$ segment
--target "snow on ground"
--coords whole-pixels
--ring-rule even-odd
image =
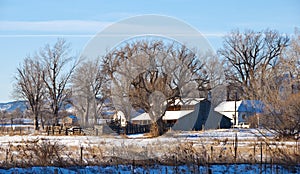
[[[132,135],[127,135],[127,137],[131,139],[135,139],[146,138],[144,134],[130,134]]]
[[[57,142],[62,145],[70,147],[67,148],[68,152],[75,151],[73,158],[75,159],[79,159],[79,150],[82,146],[84,155],[89,155],[91,147],[100,147],[103,151],[102,156],[113,156],[117,154],[119,158],[140,160],[158,157],[164,157],[164,153],[180,144],[184,144],[189,142],[193,142],[193,145],[213,144],[215,148],[219,147],[223,148],[227,141],[227,147],[231,146],[237,134],[239,146],[240,147],[244,145],[246,146],[254,142],[258,142],[264,137],[259,133],[264,130],[246,129],[222,129],[218,130],[196,131],[168,132],[162,136],[155,138],[146,138],[144,134],[128,135],[125,139],[125,136],[115,136],[111,135],[97,136],[48,136],[40,135],[36,136],[32,135],[22,136],[0,136],[1,149],[5,149],[12,145],[16,147],[19,145],[25,145],[31,142],[40,142],[44,141]],[[159,166],[147,168],[143,167],[124,166],[120,165],[118,166],[114,166],[100,167],[102,166],[88,167],[62,168],[48,167],[34,167],[25,169],[19,168],[13,168],[6,170],[0,169],[0,173],[54,173],[54,170],[58,170],[58,173],[132,173],[133,170],[136,173],[160,173],[175,173],[176,169],[181,171],[178,173],[189,173],[192,169],[187,166],[177,166],[177,169],[172,166]],[[246,165],[211,165],[210,168],[214,173],[230,173],[238,171],[245,173],[245,170],[250,171],[249,173],[260,173],[260,168],[256,165],[244,164]],[[276,142],[274,139],[273,142],[282,146],[291,145],[295,146],[297,142]],[[207,166],[200,166],[199,171],[206,174]],[[283,167],[279,167],[280,171],[279,173],[291,173]],[[268,138],[274,138],[273,134],[269,132],[265,132]],[[271,167],[263,169],[269,173],[274,173]],[[300,173],[300,166],[297,166],[297,172]],[[5,159],[5,150],[1,153],[4,155],[3,159]],[[87,159],[91,160],[95,157],[86,157]],[[12,154],[12,156],[16,156],[19,154]],[[13,151],[12,153],[17,153],[17,151]],[[134,154],[135,156],[129,156]],[[138,154],[140,157],[136,156]]]
[[[155,143],[159,143],[182,142],[191,141],[196,142],[198,141],[210,143],[218,140],[222,141],[227,140],[234,140],[236,135],[237,135],[239,141],[243,141],[250,142],[257,141],[263,137],[260,133],[262,130],[259,131],[254,129],[220,129],[218,130],[197,131],[181,132],[169,132],[162,136],[155,138],[145,138],[144,134],[139,134],[129,135],[125,138],[121,136],[46,136],[40,135],[36,136],[32,135],[20,136],[0,136],[0,144],[19,143],[24,143],[27,141],[43,140],[58,141],[63,145],[72,146],[84,147],[89,145],[108,144],[113,144],[118,146],[123,145],[128,145],[133,143],[136,145],[144,146],[148,144]],[[265,132],[265,135],[269,138],[273,138],[273,134],[269,132]],[[295,142],[287,142],[292,144]]]
[[[235,138],[236,135],[236,133],[239,139],[247,140],[260,138],[264,137],[262,135],[263,132],[264,136],[271,138],[275,135],[270,132],[264,130],[250,129],[219,129],[217,130],[211,130],[196,132],[183,132],[176,135],[180,137],[195,138]]]
[[[259,143],[264,137],[259,133],[264,130],[248,129],[220,129],[218,130],[196,131],[169,132],[162,136],[155,138],[147,138],[142,134],[128,135],[125,139],[125,136],[111,136],[113,135],[105,136],[50,136],[42,135],[36,136],[32,135],[22,136],[0,136],[0,143],[2,147],[6,147],[10,145],[15,145],[24,144],[27,142],[31,142],[44,140],[52,142],[58,142],[62,145],[72,147],[87,147],[103,145],[109,146],[122,147],[145,147],[153,145],[161,145],[163,146],[169,144],[192,142],[196,145],[210,144],[218,142],[220,146],[225,142],[232,144],[234,143],[235,137],[237,134],[239,146],[247,146],[253,142]],[[271,139],[274,138],[273,133],[268,132],[264,135],[272,140],[273,145],[278,145],[283,146],[290,145],[294,146],[298,142],[288,141],[280,142]]]

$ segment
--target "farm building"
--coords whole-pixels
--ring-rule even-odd
[[[192,110],[183,110],[181,111],[166,111],[165,114],[162,119],[166,122],[169,123],[174,123],[180,118],[194,111]],[[139,124],[144,125],[149,124],[151,123],[151,119],[148,113],[143,113],[137,116],[130,120],[134,124]]]
[[[121,127],[125,127],[126,125],[127,120],[126,119],[125,114],[121,111],[117,111],[113,116],[113,120],[120,120]]]
[[[211,109],[211,102],[204,98],[187,98],[180,100],[175,100],[174,105],[168,108],[164,115],[161,119],[173,130],[181,130],[185,131],[194,130],[210,129],[223,128],[230,128],[231,124],[229,119]],[[147,124],[151,123],[151,119],[148,113],[143,113],[131,119],[131,122],[137,124]]]
[[[255,100],[243,100],[239,101],[225,101],[219,104],[215,109],[215,111],[225,116],[230,119],[233,125],[237,125],[248,121],[246,120],[251,116],[255,115],[256,114],[261,114],[263,111],[264,105],[261,101]],[[234,116],[237,115],[237,117]]]
[[[71,115],[64,117],[62,120],[63,125],[68,126],[70,126],[79,125],[78,120],[78,118],[74,115]]]

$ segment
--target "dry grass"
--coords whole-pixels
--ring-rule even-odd
[[[101,141],[93,144],[87,143],[81,147],[72,145],[72,146],[63,145],[58,141],[37,138],[29,141],[16,142],[4,144],[0,147],[0,167],[46,166],[51,165],[59,166],[78,165],[97,165],[136,164],[151,164],[155,163],[173,165],[187,164],[194,165],[208,165],[214,163],[230,164],[233,163],[277,163],[291,165],[299,165],[300,153],[299,147],[293,144],[289,145],[285,141],[279,142],[269,140],[252,142],[242,141],[238,142],[237,151],[235,157],[235,148],[233,140],[217,140],[208,142],[201,139],[195,141],[191,141],[179,139],[174,139],[168,143],[161,142],[159,139],[151,140],[146,144],[140,145],[138,141],[127,139],[123,142],[116,139],[116,141],[122,142],[116,144],[111,142]]]

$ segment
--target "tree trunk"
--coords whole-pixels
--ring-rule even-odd
[[[161,116],[159,119],[151,124],[150,133],[153,137],[157,137],[163,134],[165,130],[164,129],[164,124]]]
[[[42,129],[44,130],[45,128],[45,122],[42,116],[43,115],[40,116],[41,120]]]
[[[35,116],[34,121],[35,126],[35,130],[39,130],[38,116],[38,112],[36,110],[34,113]]]
[[[94,103],[94,118],[93,127],[97,122],[97,103],[96,98],[92,99],[94,100],[93,105]]]
[[[84,126],[87,127],[88,126],[89,114],[90,106],[90,102],[88,98],[87,100],[87,107],[84,119]]]

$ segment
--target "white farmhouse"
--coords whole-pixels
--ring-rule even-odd
[[[118,111],[113,115],[113,119],[116,120],[120,120],[121,126],[121,127],[125,127],[126,125],[126,120],[127,122],[125,115],[122,111]]]

